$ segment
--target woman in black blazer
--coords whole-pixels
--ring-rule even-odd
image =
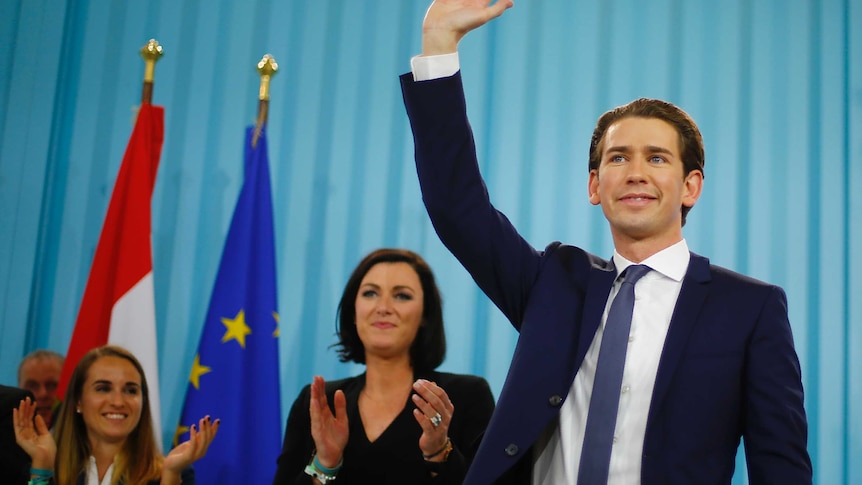
[[[291,409],[274,485],[324,483],[337,479],[337,484],[402,484],[461,483],[483,432],[494,409],[494,400],[487,382],[478,376],[435,372],[445,358],[445,338],[440,294],[429,266],[419,255],[403,249],[380,249],[366,256],[353,272],[346,285],[338,309],[338,350],[341,361],[365,364],[366,372],[358,376],[327,383],[319,375],[303,389]]]

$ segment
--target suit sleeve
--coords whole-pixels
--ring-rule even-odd
[[[775,286],[762,310],[748,348],[746,358],[745,406],[743,435],[750,483],[754,485],[779,483],[812,484],[812,468],[807,449],[807,421],[804,408],[800,366],[794,346],[788,315],[785,292]]]
[[[419,82],[414,82],[410,73],[401,77],[404,100],[414,137],[415,159],[423,200],[435,230],[444,244],[470,273],[480,287],[518,329],[529,292],[539,271],[542,256],[521,237],[505,215],[496,210],[491,203],[478,166],[475,143],[467,117],[461,77],[459,73],[451,77]]]
[[[311,431],[309,408],[310,404],[310,386],[306,385],[292,405],[287,422],[282,452],[277,461],[277,468],[273,485],[306,484],[312,484],[312,478],[303,472],[310,459],[314,446]]]

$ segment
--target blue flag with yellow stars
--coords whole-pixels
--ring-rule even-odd
[[[254,126],[247,128],[245,144],[244,181],[228,232],[200,342],[190,374],[186,397],[174,444],[187,440],[189,427],[207,415],[221,420],[220,427],[205,456],[194,464],[196,482],[210,485],[263,484],[272,482],[281,445],[280,438],[281,422],[280,409],[276,274],[273,214],[265,130],[261,129],[254,144]]]

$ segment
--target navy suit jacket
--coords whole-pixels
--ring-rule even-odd
[[[520,333],[503,390],[465,483],[529,483],[533,445],[557,416],[597,329],[616,273],[613,263],[576,247],[555,242],[539,252],[524,240],[503,214],[493,208],[480,174],[459,73],[449,78],[414,83],[409,73],[401,77],[403,95],[414,136],[416,164],[424,203],[440,238],[471,274],[474,279]],[[740,439],[744,439],[750,484],[811,484],[812,469],[807,450],[807,428],[800,371],[787,314],[786,298],[782,289],[710,264],[706,258],[692,254],[662,352],[649,411],[642,458],[642,484],[730,484]]]

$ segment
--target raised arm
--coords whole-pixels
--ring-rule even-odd
[[[507,9],[513,6],[513,1],[508,0],[439,0],[434,0],[427,11],[423,22],[422,55],[427,56],[452,53],[456,51],[458,43],[467,33],[498,17]]]

